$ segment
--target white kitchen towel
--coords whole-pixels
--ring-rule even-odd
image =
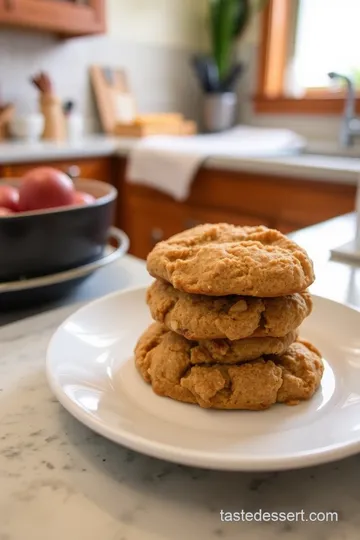
[[[255,158],[275,157],[276,155],[299,151],[305,146],[305,140],[294,132],[283,129],[270,129],[247,126],[239,126],[221,134],[199,135],[186,137],[164,136],[157,136],[140,139],[130,151],[127,172],[127,181],[136,184],[140,184],[160,190],[180,201],[185,200],[189,195],[192,183],[199,169],[208,157]]]

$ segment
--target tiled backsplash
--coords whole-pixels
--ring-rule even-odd
[[[104,36],[98,37],[72,39],[64,41],[50,35],[30,32],[0,30],[0,95],[3,100],[15,102],[19,114],[37,111],[37,92],[30,83],[29,79],[37,70],[47,70],[53,79],[57,94],[63,99],[74,99],[87,120],[88,127],[92,131],[97,125],[97,114],[89,80],[88,69],[91,64],[100,64],[125,68],[133,92],[136,98],[140,112],[170,111],[175,110],[185,113],[188,117],[198,118],[199,90],[189,64],[190,51],[158,45],[148,45],[140,43],[125,42]]]
[[[101,64],[125,68],[140,112],[175,111],[183,112],[190,118],[199,119],[200,103],[200,91],[189,62],[191,53],[185,49],[155,44],[125,41],[107,36],[72,39],[63,41],[51,35],[29,32],[1,29],[0,34],[0,95],[2,99],[15,102],[19,113],[37,111],[37,92],[29,82],[30,76],[40,69],[47,70],[52,76],[58,95],[63,99],[70,98],[76,101],[87,122],[88,130],[93,131],[99,129],[95,104],[89,80],[88,69],[91,64]],[[256,115],[253,110],[251,97],[256,87],[257,39],[254,38],[241,43],[240,53],[247,67],[239,88],[239,117],[244,123],[274,127],[286,127],[296,131],[309,139],[336,141],[338,136],[340,117],[323,116],[319,117],[299,115]]]

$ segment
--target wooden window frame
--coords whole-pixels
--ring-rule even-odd
[[[253,99],[255,112],[269,114],[315,114],[342,115],[345,104],[345,94],[341,92],[335,94],[326,89],[310,89],[300,98],[291,97],[284,94],[285,75],[288,57],[288,45],[290,41],[291,23],[291,8],[294,0],[269,0],[267,5],[262,15],[260,42],[258,62],[259,66],[257,92]],[[360,96],[356,101],[356,110],[360,113]]]

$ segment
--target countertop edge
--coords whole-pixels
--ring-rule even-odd
[[[271,159],[262,158],[249,160],[246,159],[220,158],[213,157],[205,161],[204,167],[208,169],[214,169],[231,171],[236,172],[246,172],[254,174],[259,173],[268,176],[274,176],[291,177],[295,179],[308,180],[308,181],[315,180],[332,183],[339,183],[347,185],[357,185],[360,179],[360,163],[359,166],[359,171],[346,169],[338,169],[296,164],[296,163],[280,163],[281,157],[278,162]]]
[[[260,173],[269,176],[279,176],[297,178],[307,180],[316,180],[333,183],[339,183],[347,185],[356,185],[360,178],[360,158],[358,165],[354,158],[338,158],[343,160],[349,159],[355,161],[347,165],[340,162],[331,164],[331,160],[337,160],[328,155],[320,156],[324,160],[329,159],[329,165],[325,166],[318,160],[319,156],[314,157],[314,164],[309,163],[311,155],[304,155],[308,163],[298,163],[302,155],[285,155],[276,157],[246,158],[227,156],[216,156],[207,158],[202,165],[203,167],[236,172]],[[32,163],[76,159],[118,157],[126,158],[134,144],[135,140],[130,138],[122,139],[98,135],[90,137],[82,142],[74,145],[69,144],[37,143],[30,146],[20,143],[0,143],[0,166],[24,163]]]

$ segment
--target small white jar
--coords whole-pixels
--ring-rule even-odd
[[[67,135],[69,142],[76,142],[82,139],[84,130],[84,121],[82,115],[74,112],[66,116]]]
[[[10,123],[10,133],[14,138],[23,140],[27,142],[37,142],[42,137],[44,129],[44,119],[43,114],[37,113],[21,116],[15,117]]]

